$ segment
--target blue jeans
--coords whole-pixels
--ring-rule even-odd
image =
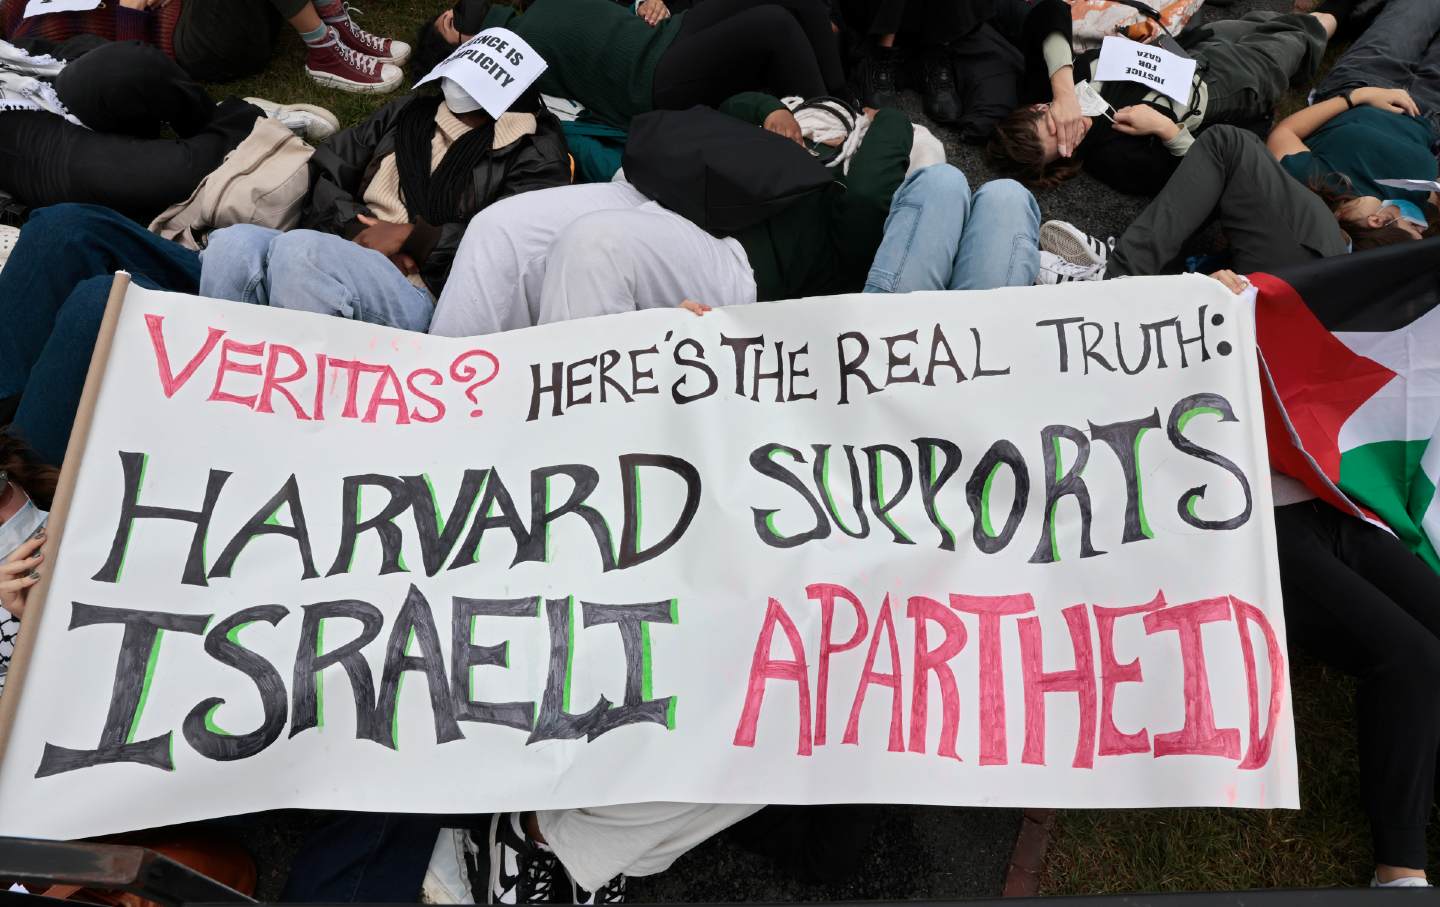
[[[420,332],[427,331],[435,308],[428,291],[414,286],[385,255],[336,235],[309,230],[281,231],[250,225],[236,225],[213,232],[202,256],[200,295],[348,318]]]
[[[58,465],[63,458],[115,271],[128,270],[134,284],[150,289],[194,293],[198,286],[200,266],[198,254],[150,233],[142,226],[110,209],[92,205],[62,204],[37,210],[25,225],[0,279],[0,398],[21,396],[11,430],[28,442],[45,462]]]
[[[893,197],[882,240],[866,282],[865,293],[903,293],[931,290],[973,290],[1032,285],[1039,269],[1038,233],[1041,213],[1032,194],[1017,182],[1008,179],[991,181],[972,194],[965,175],[951,164],[936,164],[911,174]]]
[[[362,813],[338,813],[296,853],[280,900],[285,902],[378,903],[392,902],[417,903],[425,874],[441,828],[479,827],[481,817]]]

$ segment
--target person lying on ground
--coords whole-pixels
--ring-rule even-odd
[[[1070,10],[1061,0],[1041,0],[1026,18],[1027,91],[1037,102],[1015,110],[997,126],[987,151],[996,168],[1034,188],[1050,188],[1076,175],[1082,168],[1119,192],[1152,196],[1160,191],[1201,132],[1218,124],[1268,125],[1272,109],[1292,83],[1311,81],[1318,71],[1327,42],[1356,0],[1329,0],[1311,14],[1252,13],[1186,33],[1183,42],[1197,64],[1188,101],[1182,104],[1140,83],[1125,81],[1095,82],[1099,50],[1073,57]],[[1088,80],[1108,108],[1095,116],[1083,115],[1076,86]]]
[[[717,106],[738,93],[761,90],[777,96],[846,96],[846,85],[837,42],[824,4],[818,0],[705,0],[690,11],[656,16],[654,23],[609,0],[533,0],[519,12],[512,6],[481,4],[482,12],[467,17],[485,27],[511,28],[551,64],[535,84],[542,93],[579,102],[598,121],[624,129],[633,117],[657,109],[682,110],[697,105]],[[456,30],[454,11],[446,11],[428,25],[451,48],[473,36]],[[415,79],[423,77],[417,64]]]
[[[892,199],[909,170],[914,130],[903,112],[866,110],[870,125],[847,167],[827,188],[804,195],[768,219],[728,237],[718,237],[650,199],[628,183],[592,184],[545,190],[495,204],[478,215],[467,230],[449,280],[437,304],[429,332],[447,336],[471,336],[587,316],[674,305],[678,299],[693,299],[715,307],[861,290],[880,243]],[[751,93],[739,95],[723,105],[728,114],[800,141],[801,130],[793,115],[774,97]]]
[[[925,116],[941,124],[954,124],[962,115],[951,44],[973,32],[994,15],[995,0],[971,0],[963,3],[952,0],[844,0],[839,4],[846,22],[861,34],[862,48],[856,75],[864,104],[877,107],[898,107],[902,70],[914,72],[912,83],[919,89]]]
[[[1436,137],[1407,90],[1358,86],[1343,94],[1301,109],[1278,124],[1267,139],[1267,147],[1288,173],[1309,186],[1335,175],[1342,179],[1334,188],[1362,195],[1392,196],[1415,205],[1433,202],[1433,192],[1380,186],[1380,179],[1408,179],[1434,181],[1439,170],[1431,145]]]
[[[0,75],[0,83],[32,100],[35,109],[0,110],[0,189],[31,208],[73,201],[103,205],[147,223],[171,204],[183,200],[249,135],[255,122],[270,113],[312,142],[333,133],[339,124],[328,111],[307,105],[283,106],[261,101],[250,103],[231,98],[216,104],[201,85],[158,49],[135,42],[104,43],[63,67],[52,85],[37,80]],[[166,126],[179,138],[160,138]]]
[[[1357,213],[1379,207],[1380,200],[1313,191],[1287,174],[1254,133],[1226,124],[1205,131],[1161,192],[1116,241],[1105,243],[1064,222],[1052,221],[1041,226],[1040,247],[1092,270],[1092,278],[1161,274],[1172,268],[1189,238],[1214,217],[1226,236],[1235,271],[1256,272],[1421,238],[1421,231],[1409,224],[1388,220],[1380,225]],[[1440,215],[1431,214],[1430,223],[1440,223]]]
[[[1275,523],[1286,631],[1292,645],[1358,681],[1355,695],[1359,737],[1361,798],[1371,825],[1375,864],[1371,887],[1429,887],[1424,867],[1427,859],[1426,829],[1435,800],[1437,755],[1440,751],[1440,714],[1433,701],[1440,671],[1440,576],[1392,533],[1320,501],[1299,480],[1271,470]],[[1368,285],[1363,269],[1386,267],[1373,253],[1353,262],[1357,287]],[[1249,288],[1246,279],[1226,270],[1213,275],[1238,295]]]
[[[495,121],[451,79],[444,78],[439,92],[413,95],[393,102],[319,147],[311,161],[313,186],[298,229],[286,232],[250,225],[236,225],[213,232],[201,258],[200,295],[359,319],[422,332],[427,329],[470,218],[498,200],[570,182],[570,164],[559,123],[532,94]]]
[[[399,86],[410,45],[370,34],[354,23],[346,0],[116,0],[89,11],[55,12],[26,18],[27,0],[0,0],[0,36],[33,52],[51,53],[66,41],[85,34],[118,41],[134,40],[155,46],[177,62],[197,81],[226,82],[261,72],[270,64],[280,19],[286,20],[307,45],[305,71],[314,81],[346,92],[385,93]]]
[[[46,539],[45,531],[59,470],[39,464],[24,444],[0,431],[0,695],[3,693],[9,666],[16,645],[29,591],[40,579],[44,558],[39,549]]]

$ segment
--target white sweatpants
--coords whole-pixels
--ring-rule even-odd
[[[619,874],[635,877],[657,874],[669,868],[682,855],[732,825],[761,810],[762,805],[651,802],[604,807],[536,812],[539,831],[576,883],[593,892]]]
[[[657,307],[674,307],[689,298],[717,307],[754,302],[757,294],[752,270],[738,240],[718,238],[647,198],[626,183],[608,183],[550,188],[509,197],[484,209],[469,224],[430,325],[430,333],[447,336],[473,336],[570,319]]]

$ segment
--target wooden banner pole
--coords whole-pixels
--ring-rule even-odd
[[[115,275],[91,359],[78,409],[67,447],[56,492],[48,519],[41,580],[30,590],[16,647],[3,691],[0,695],[0,764],[3,764],[10,734],[20,705],[28,664],[39,637],[40,618],[57,564],[56,553],[59,548],[111,349],[120,313],[131,279],[128,273],[121,271]]]

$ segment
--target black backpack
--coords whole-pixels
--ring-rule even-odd
[[[775,216],[796,201],[829,186],[835,173],[800,145],[771,132],[709,108],[697,106],[684,111],[654,111],[633,118],[622,161],[626,179],[642,193],[716,235],[733,234]]]

